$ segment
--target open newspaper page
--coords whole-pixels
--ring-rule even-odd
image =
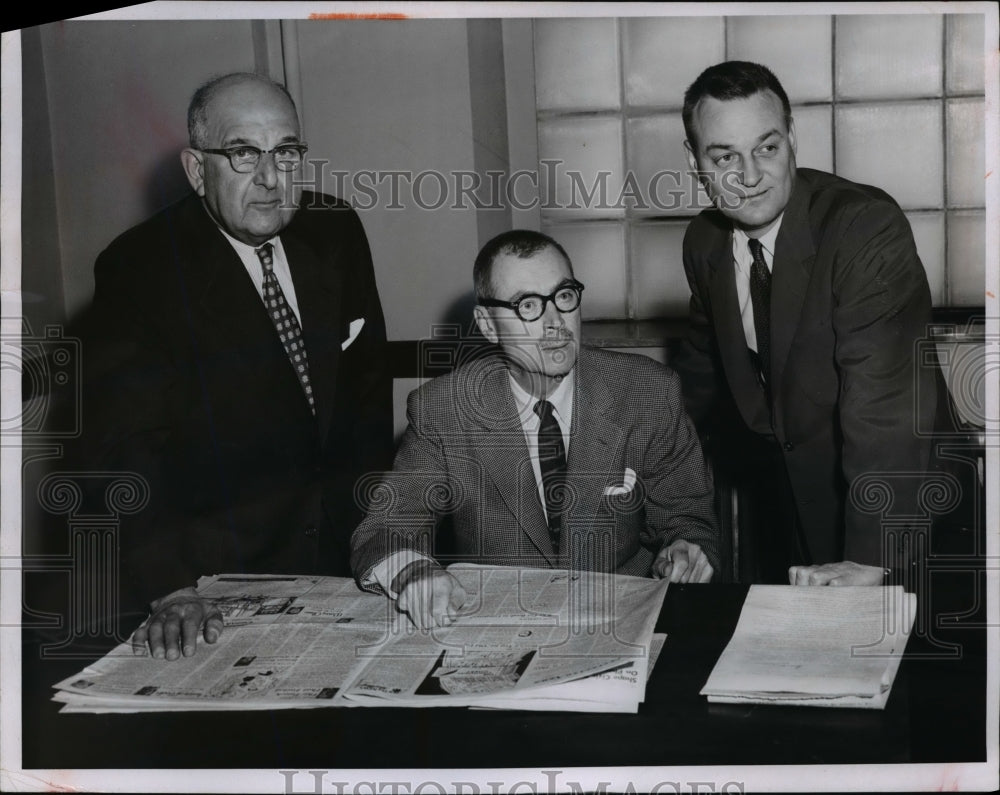
[[[395,612],[383,597],[360,591],[353,579],[335,577],[228,574],[200,578],[198,585],[199,594],[214,601],[223,614],[226,626],[260,625],[270,623],[281,624],[314,622],[361,625],[384,628],[390,615]]]
[[[463,564],[448,568],[464,586],[468,598],[453,626],[420,633],[409,628],[376,656],[345,689],[345,698],[368,703],[431,706],[475,705],[489,697],[489,706],[499,706],[496,700],[531,692],[535,688],[568,682],[626,666],[638,666],[635,682],[644,691],[646,666],[654,625],[666,592],[667,582],[601,573],[482,567]],[[596,688],[590,701],[608,703],[605,698],[623,695],[612,688],[600,699]],[[635,711],[635,689],[624,694],[628,703],[618,706]]]
[[[543,686],[501,694],[498,698],[484,697],[475,703],[474,708],[499,709],[515,709],[538,711],[630,712],[636,713],[645,696],[645,686],[666,639],[665,634],[653,634],[648,658],[645,663],[640,659],[609,671],[570,681],[548,686]]]
[[[466,706],[487,695],[495,707],[505,694],[563,683],[618,669],[613,678],[575,687],[581,698],[566,690],[560,703],[579,703],[578,709],[634,711],[643,695],[652,630],[668,585],[664,582],[603,574],[463,566],[452,569],[469,594],[458,620],[452,627],[419,631],[383,596],[361,592],[350,578],[220,575],[201,579],[198,592],[213,600],[223,614],[226,629],[216,644],[199,643],[196,655],[169,662],[135,654],[127,642],[76,675],[56,684],[55,700],[65,703],[63,711],[243,710],[339,706]]]
[[[216,644],[199,643],[196,655],[169,662],[135,654],[126,642],[75,676],[56,684],[55,700],[68,703],[63,711],[128,711],[174,709],[263,709],[320,707],[338,703],[341,687],[361,658],[356,650],[376,647],[386,640],[389,615],[396,613],[386,598],[360,591],[350,578],[219,575],[199,580],[199,592],[215,601],[224,617],[225,630]]]
[[[883,708],[888,696],[915,617],[916,598],[898,586],[879,588],[864,587],[810,588],[753,585],[750,589],[733,637],[716,664],[702,692],[711,701],[794,704],[801,705]]]
[[[253,630],[226,631],[216,644],[200,644],[196,655],[171,662],[133,655],[130,645],[124,644],[81,673],[57,685],[75,707],[85,707],[90,700],[100,697],[105,708],[112,705],[139,710],[183,707],[187,709],[265,709],[331,706],[356,662],[354,648],[379,644],[385,637],[384,630],[357,629],[335,625],[295,624],[269,625]],[[57,694],[56,700],[67,700],[65,695]]]

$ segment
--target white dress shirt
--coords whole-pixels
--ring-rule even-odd
[[[529,395],[509,373],[509,382],[517,414],[524,432],[543,513],[547,517],[544,495],[544,488],[539,461],[537,436],[541,420],[533,409],[539,398]],[[546,398],[553,405],[553,413],[562,432],[565,452],[568,460],[574,397],[575,367],[562,380],[557,388]],[[374,566],[364,584],[369,585],[376,583],[392,598],[398,595],[391,588],[391,583],[405,567],[416,561],[427,559],[427,557],[413,550],[402,550],[389,556]]]
[[[538,432],[541,420],[533,409],[540,398],[532,396],[519,385],[511,375],[509,380],[518,416],[525,434],[529,455],[538,489],[542,507],[547,519],[547,515],[543,484],[538,452]],[[565,453],[568,461],[574,394],[575,368],[562,379],[558,387],[546,398],[553,405],[553,413],[562,432]]]
[[[301,317],[298,306],[294,287],[290,271],[280,238],[276,236],[268,241],[273,247],[273,266],[274,274],[280,286],[286,301],[298,320],[301,328]],[[248,245],[232,237],[219,227],[221,232],[232,246],[243,264],[263,303],[263,267],[256,252],[256,248]]]
[[[757,353],[757,344],[750,288],[750,272],[753,260],[749,247],[749,236],[741,229],[734,229],[732,236],[732,246],[736,280],[736,287],[739,307],[748,347]],[[775,244],[783,216],[778,217],[767,232],[758,238],[762,246],[765,263],[769,271],[773,271],[773,263]]]

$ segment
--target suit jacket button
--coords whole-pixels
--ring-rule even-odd
[[[793,451],[794,449],[794,445],[790,442],[785,442],[783,446],[784,451],[789,452]]]
[[[307,527],[304,532],[305,536],[310,537],[315,537],[319,531],[314,527]]]

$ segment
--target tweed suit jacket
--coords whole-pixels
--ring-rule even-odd
[[[712,484],[694,428],[684,411],[679,380],[673,372],[646,357],[582,347],[578,356],[571,436],[567,457],[567,482],[571,503],[565,512],[559,556],[553,550],[524,434],[510,389],[508,370],[499,353],[474,361],[411,392],[408,404],[409,423],[391,471],[371,493],[368,514],[352,536],[352,569],[364,588],[373,567],[392,553],[409,548],[436,557],[435,533],[442,517],[450,515],[454,538],[453,558],[482,564],[598,570],[648,576],[652,560],[663,545],[682,538],[700,545],[718,571],[718,533],[712,505]],[[623,494],[628,469],[635,473],[635,487]]]
[[[912,510],[922,474],[929,468],[930,440],[915,430],[934,426],[939,393],[936,368],[915,363],[915,345],[927,335],[931,312],[929,288],[908,221],[896,203],[884,191],[803,167],[798,172],[776,241],[772,273],[771,324],[772,404],[770,408],[751,364],[737,301],[730,222],[715,209],[702,212],[689,226],[684,239],[684,265],[692,292],[690,337],[684,353],[673,362],[684,379],[688,407],[699,423],[714,410],[719,388],[728,389],[746,426],[758,434],[773,435],[781,446],[796,505],[813,563],[851,560],[872,565],[896,565],[883,559],[882,516],[863,491],[851,495],[851,485],[872,477],[883,480],[893,493],[896,511]]]
[[[366,237],[356,213],[339,199],[303,191],[298,212],[280,235],[296,292],[316,406],[314,417],[265,307],[240,259],[194,194],[118,237],[97,259],[94,305],[84,331],[84,466],[89,470],[129,472],[138,475],[148,488],[148,499],[121,520],[118,545],[128,599],[147,601],[196,582],[198,575],[223,572],[347,574],[350,531],[362,517],[353,502],[353,483],[362,472],[384,470],[391,459],[391,394],[384,366],[385,329]],[[351,322],[364,318],[364,324],[352,339]]]

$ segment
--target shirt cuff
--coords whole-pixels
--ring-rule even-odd
[[[391,589],[391,584],[399,573],[407,566],[414,562],[424,560],[432,561],[434,560],[411,549],[394,553],[376,564],[363,579],[361,583],[363,587],[378,587],[391,598],[396,599],[399,595]]]

